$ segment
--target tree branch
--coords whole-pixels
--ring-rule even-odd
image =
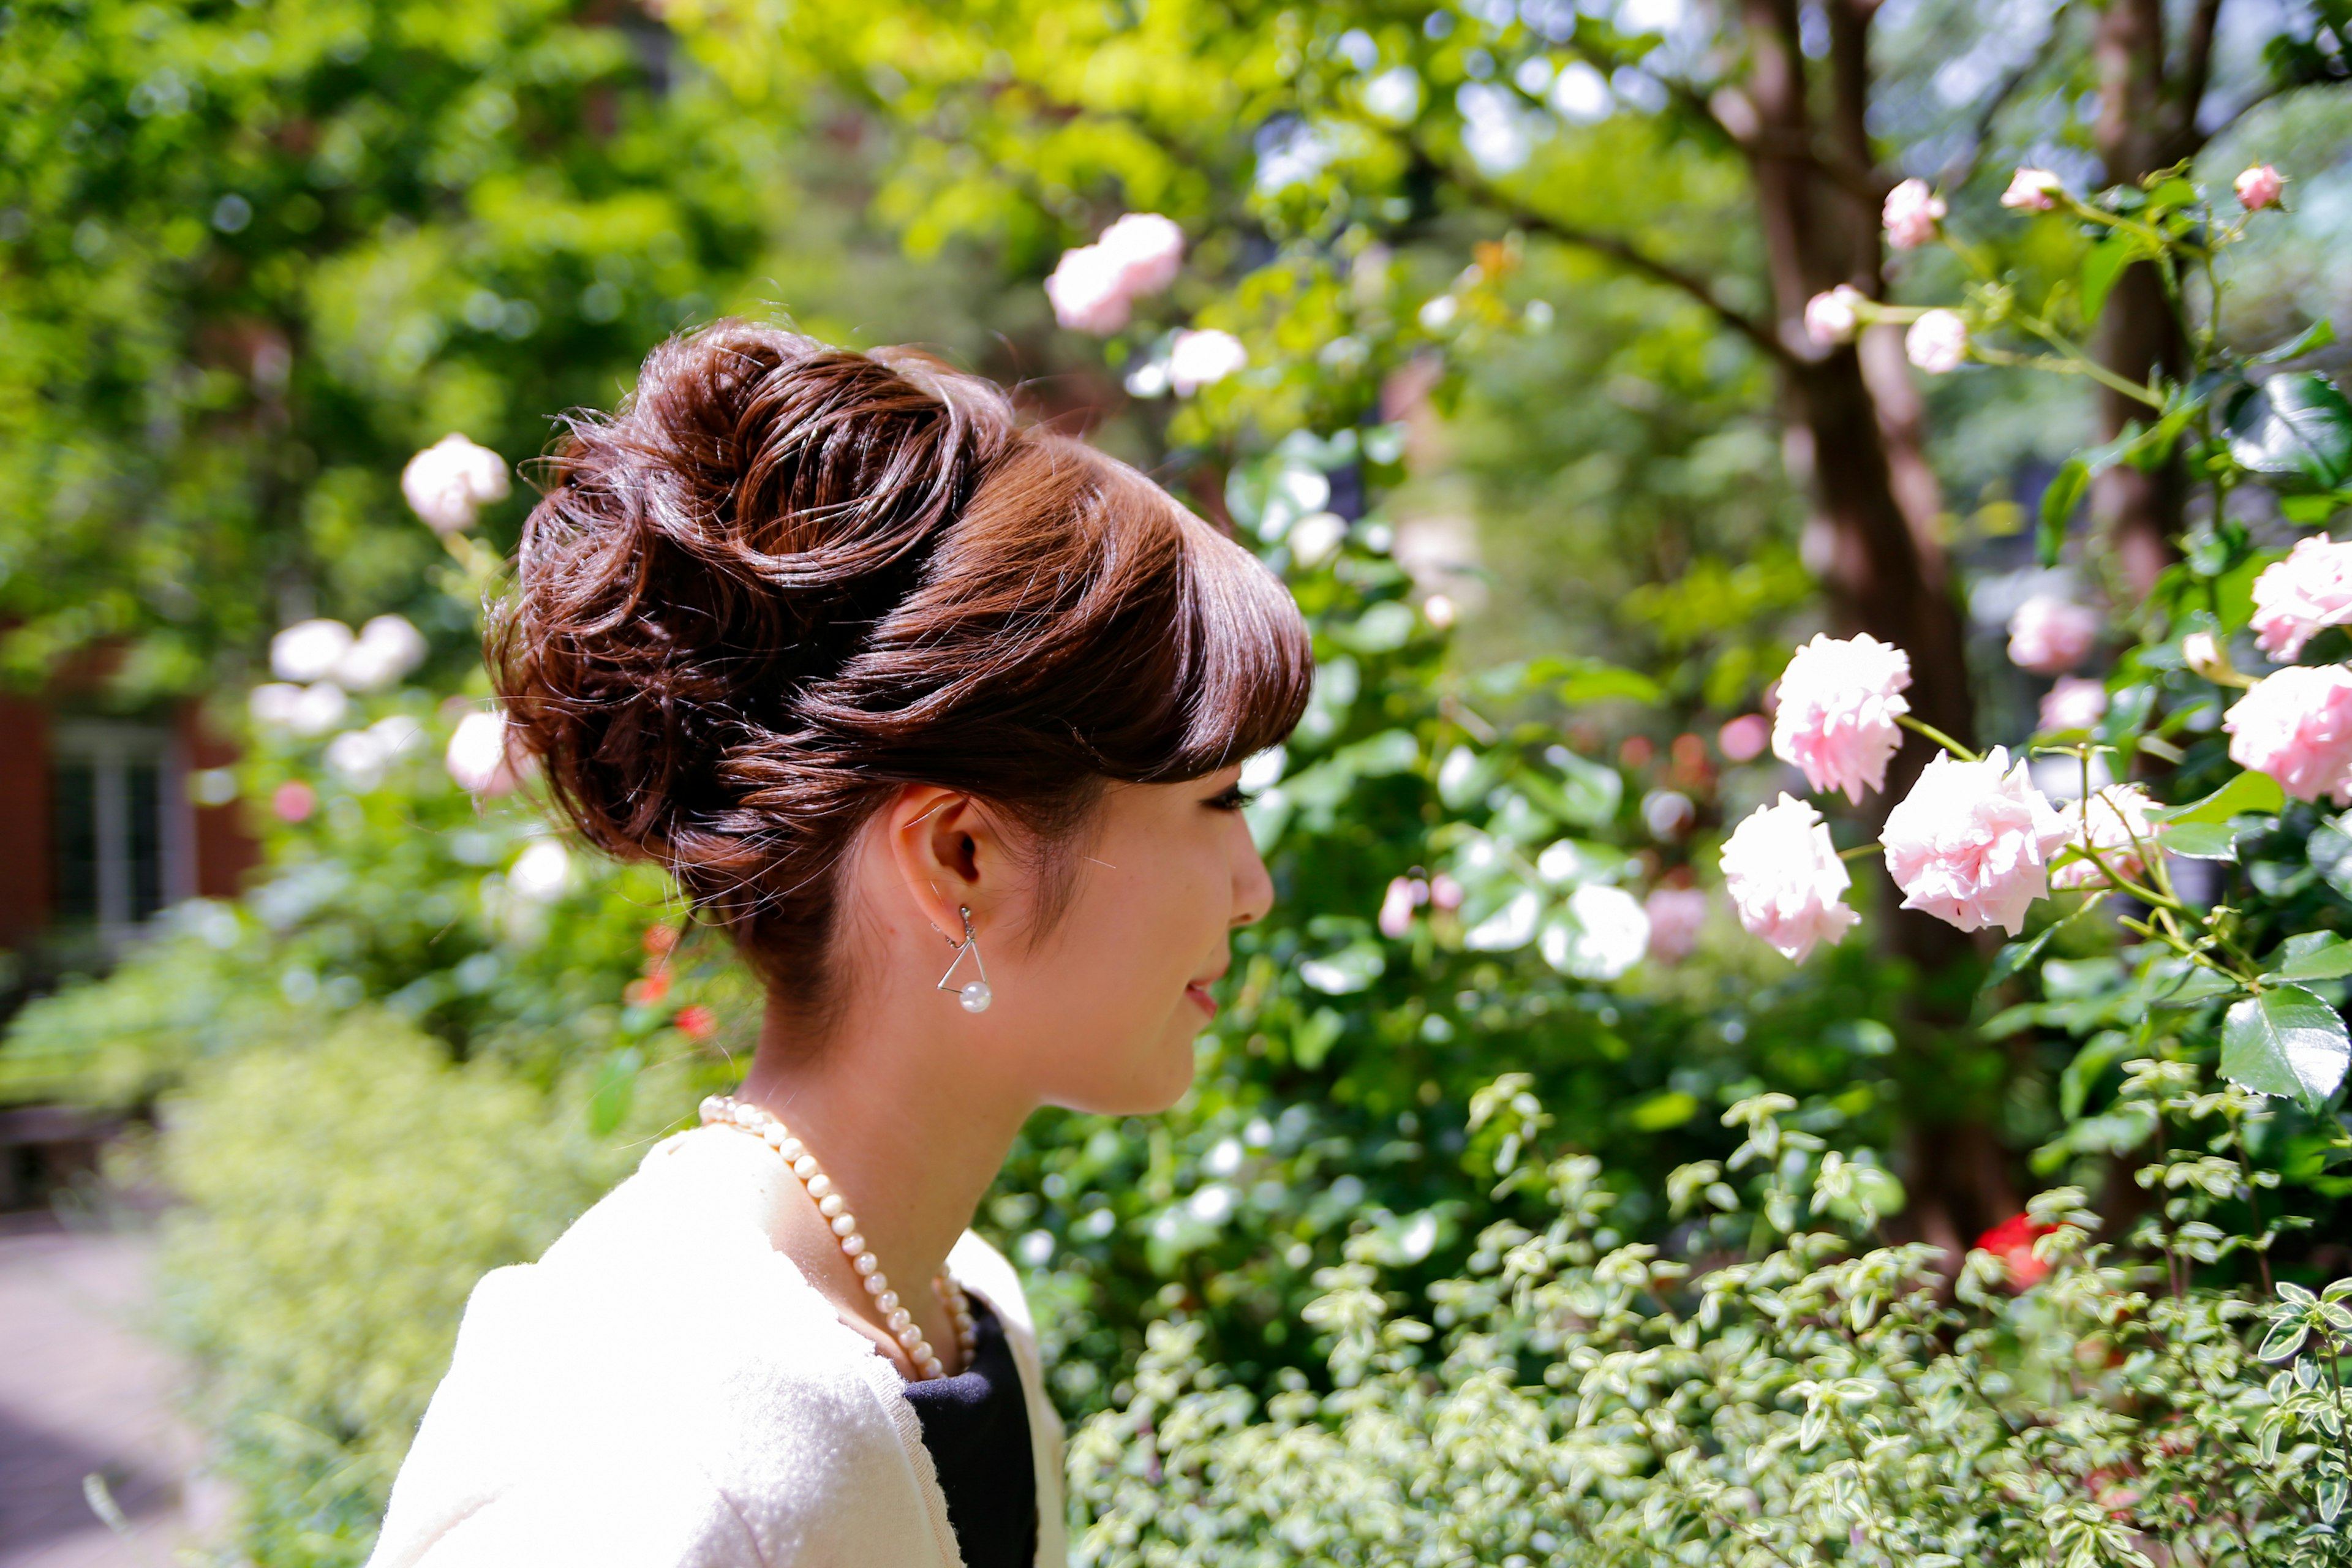
[[[1535,211],[1480,181],[1456,174],[1454,183],[1485,206],[1520,227],[1611,259],[1630,271],[1682,292],[1706,308],[1721,322],[1777,363],[1794,363],[1797,357],[1779,338],[1772,328],[1722,300],[1707,279],[1642,250],[1623,237],[1593,231]]]

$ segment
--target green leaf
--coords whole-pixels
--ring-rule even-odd
[[[2315,931],[2291,937],[2284,945],[2269,975],[2289,981],[2334,979],[2352,974],[2352,946],[2334,932]]]
[[[2179,980],[2169,987],[2151,996],[2149,1005],[2162,1006],[2185,1006],[2237,992],[2241,988],[2226,976],[2212,969],[2200,964],[2189,968]]]
[[[1617,698],[1653,706],[1664,700],[1664,692],[1654,680],[1640,673],[1595,659],[1560,660],[1571,668],[1556,690],[1560,700],[1571,706]]]
[[[1351,745],[1336,754],[1332,761],[1350,769],[1359,777],[1386,776],[1411,771],[1420,763],[1420,745],[1410,731],[1391,729]]]
[[[2056,564],[2064,542],[2070,519],[2089,486],[2091,470],[2081,458],[2074,458],[2063,464],[2042,492],[2040,506],[2040,523],[2037,532],[2037,555],[2044,567]]]
[[[2139,239],[2117,232],[2094,245],[2083,261],[2078,277],[2084,322],[2086,327],[2097,321],[2107,297],[2126,268],[2143,252]]]
[[[2338,818],[2324,824],[2313,831],[2306,842],[2305,852],[2312,867],[2338,894],[2352,900],[2352,832],[2348,832],[2342,819]]]
[[[2268,1361],[2281,1361],[2294,1354],[2305,1343],[2308,1331],[2307,1326],[2298,1319],[2289,1318],[2276,1321],[2269,1331],[2256,1353],[2258,1359]]]
[[[1996,957],[1984,984],[1989,987],[2001,984],[2034,963],[2047,947],[2056,933],[2067,921],[2063,921],[2053,923],[2031,938],[2004,945]]]
[[[2333,490],[2305,495],[2292,495],[2280,498],[2279,505],[2282,515],[2290,522],[2302,526],[2317,526],[2328,522],[2339,510],[2352,503],[2352,492]]]
[[[2221,1065],[2222,1075],[2253,1092],[2297,1100],[2317,1115],[2343,1081],[2347,1063],[2352,1063],[2352,1040],[2340,1016],[2315,994],[2297,985],[2282,985],[2233,1005],[2224,1018]]]
[[[592,1132],[599,1138],[611,1134],[626,1116],[633,1101],[637,1077],[643,1066],[643,1057],[634,1046],[612,1053],[600,1068],[589,1102],[589,1122]]]
[[[2247,363],[2257,364],[2273,364],[2293,360],[2333,344],[2337,340],[2331,321],[2323,319],[2289,342],[2253,356]]]
[[[2250,771],[2242,773],[2208,795],[2185,805],[2149,813],[2152,819],[2159,823],[2180,824],[2193,823],[2226,824],[2241,814],[2274,814],[2284,808],[2285,795],[2276,780],[2267,774]]]
[[[2242,395],[2231,406],[2228,424],[2230,454],[2243,468],[2281,488],[2325,490],[2337,488],[2352,476],[2352,405],[2327,378],[2312,373],[2286,373],[2275,376]]]
[[[1577,826],[1598,827],[1614,818],[1623,795],[1623,781],[1616,770],[1577,755],[1562,747],[1549,753],[1549,758],[1562,773],[1560,794],[1567,820]]]
[[[2162,845],[2168,852],[2184,858],[2212,860],[2234,860],[2237,830],[2224,823],[2193,822],[2168,826],[2161,835]]]

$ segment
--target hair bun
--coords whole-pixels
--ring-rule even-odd
[[[793,332],[730,321],[659,346],[614,414],[572,417],[521,538],[516,590],[492,620],[489,662],[520,740],[540,758],[556,803],[588,838],[611,851],[657,858],[775,978],[814,973],[832,906],[828,877],[853,829],[899,784],[921,780],[972,791],[1045,832],[1087,803],[1103,778],[1196,777],[1288,731],[1312,678],[1303,624],[1277,580],[1139,475],[1068,438],[1020,427],[1003,391],[910,349],[843,352]]]

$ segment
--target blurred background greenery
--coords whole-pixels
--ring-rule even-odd
[[[1916,652],[1916,710],[1959,737],[2023,734],[2042,689],[2000,654],[2008,610],[2036,582],[2026,516],[2055,464],[2120,417],[2088,389],[1988,368],[1918,381],[1890,334],[1822,354],[1794,327],[1806,297],[1840,280],[1921,300],[1958,289],[1943,259],[1879,259],[1877,200],[1903,173],[1939,182],[1959,223],[1986,216],[2020,160],[2095,186],[2189,161],[2209,183],[2260,160],[2289,175],[2292,210],[2246,249],[2224,330],[2261,347],[2340,310],[2352,290],[2352,124],[2343,6],[1571,0],[1350,2],[762,0],[36,0],[0,14],[0,669],[27,698],[132,717],[193,704],[239,747],[231,782],[263,858],[242,894],[178,906],[100,963],[61,931],[23,944],[0,1097],[131,1113],[121,1165],[168,1188],[173,1323],[207,1370],[205,1416],[245,1506],[233,1552],[258,1563],[357,1563],[474,1277],[535,1250],[741,1060],[758,1000],[656,876],[565,848],[523,793],[480,800],[451,783],[442,749],[487,694],[476,638],[486,571],[447,552],[400,497],[408,456],[454,429],[529,469],[569,407],[610,405],[659,337],[729,313],[782,320],[852,346],[915,341],[1017,387],[1035,416],[1069,421],[1262,549],[1312,618],[1322,678],[1300,735],[1253,770],[1280,910],[1247,933],[1192,1095],[1153,1122],[1041,1115],[982,1216],[1029,1276],[1066,1415],[1129,1405],[1148,1324],[1174,1319],[1221,1377],[1263,1391],[1323,1370],[1334,1340],[1300,1315],[1349,1245],[1408,1295],[1460,1270],[1490,1220],[1543,1205],[1534,1148],[1588,1155],[1613,1200],[1601,1245],[1706,1241],[1666,1199],[1668,1173],[1740,1146],[1725,1109],[1768,1091],[1870,1178],[1885,1234],[1960,1252],[2048,1181],[2072,1181],[2131,1215],[2130,1144],[2092,1135],[2123,1089],[2120,1054],[2082,1065],[2068,1017],[1985,1031],[1984,949],[1860,886],[1868,931],[1798,970],[1740,934],[1710,889],[1725,829],[1789,782],[1754,731],[1788,648],[1817,627],[1867,628]],[[248,716],[274,632],[307,618],[394,614],[425,632],[424,661],[311,733]],[[1122,211],[1164,212],[1188,232],[1183,277],[1107,342],[1056,327],[1041,279]],[[2133,609],[2188,521],[2177,484],[2104,480],[2077,572]],[[2284,1112],[2260,1159],[2289,1176],[2288,1273],[2346,1272],[2326,1119]],[[2130,377],[2173,362],[2142,266],[2119,285],[2098,352]],[[1982,228],[1998,265],[2031,280],[2071,273],[2087,241],[2056,221]],[[1249,366],[1183,398],[1165,391],[1176,331],[1234,331]],[[478,536],[509,549],[530,495],[485,508]],[[2352,928],[2352,899],[2306,889],[2316,924]]]

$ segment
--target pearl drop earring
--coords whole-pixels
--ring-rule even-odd
[[[992,991],[987,980],[984,963],[977,945],[969,907],[960,907],[959,911],[963,923],[963,937],[961,942],[941,933],[955,948],[955,958],[934,989],[956,993],[964,1011],[975,1015],[986,1011],[992,1003]],[[958,988],[949,984],[968,952],[979,973],[979,978]]]

